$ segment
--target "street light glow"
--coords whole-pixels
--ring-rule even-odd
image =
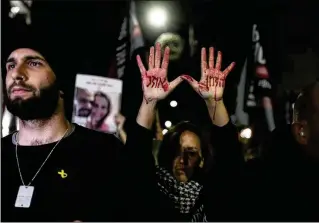
[[[170,128],[172,125],[171,121],[167,121],[164,123],[167,128]]]
[[[16,6],[12,7],[11,8],[11,12],[15,14],[16,14],[20,11],[20,7]]]
[[[178,103],[176,103],[178,102],[174,100],[170,102],[170,106],[172,107],[176,107]]]
[[[167,20],[167,14],[165,10],[163,8],[155,7],[150,10],[148,14],[148,18],[150,25],[151,25],[158,28],[161,27],[162,27],[166,24]]]
[[[240,133],[240,137],[246,139],[250,139],[252,135],[252,130],[250,128],[247,128],[243,129]]]

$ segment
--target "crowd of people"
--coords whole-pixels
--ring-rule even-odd
[[[303,89],[294,106],[293,123],[286,129],[275,129],[270,140],[263,146],[267,148],[265,155],[250,162],[245,162],[239,141],[236,127],[232,124],[223,100],[226,78],[236,64],[232,63],[222,71],[222,53],[218,51],[216,56],[213,47],[201,50],[201,77],[199,81],[190,76],[182,75],[170,82],[167,78],[170,50],[167,46],[163,52],[158,42],[155,47],[150,48],[147,68],[138,55],[136,59],[141,75],[143,98],[136,120],[126,120],[120,113],[116,118],[120,137],[92,130],[69,122],[65,117],[63,91],[59,88],[57,76],[46,55],[39,50],[31,47],[14,48],[7,57],[6,64],[4,99],[7,109],[19,119],[20,130],[2,138],[2,195],[1,199],[2,221],[156,221],[319,221],[318,207],[319,189],[316,179],[319,160],[319,82],[315,81]],[[183,80],[187,82],[199,95],[206,105],[210,119],[210,130],[208,134],[190,122],[184,121],[174,126],[164,135],[158,136],[158,152],[153,152],[154,144],[151,130],[157,115],[156,110],[158,102],[165,99]]]

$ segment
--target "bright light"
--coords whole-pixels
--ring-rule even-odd
[[[18,132],[20,128],[19,123],[20,123],[17,119],[16,124],[16,128]]]
[[[172,125],[171,121],[167,121],[164,123],[167,128],[170,128]]]
[[[240,137],[246,139],[250,139],[252,135],[252,130],[250,128],[247,128],[243,129],[240,133]]]
[[[163,129],[162,132],[163,136],[164,135],[169,131],[167,129]]]
[[[2,137],[4,137],[8,135],[9,133],[10,135],[10,125],[13,120],[12,121],[13,117],[12,114],[6,109],[5,108],[2,120]]]
[[[170,106],[172,107],[176,107],[178,103],[174,100],[170,102]]]
[[[17,14],[20,10],[20,8],[16,6],[12,7],[11,8],[11,12],[15,14]]]
[[[149,11],[148,18],[150,24],[155,27],[162,27],[166,24],[167,18],[167,14],[165,10],[161,8],[156,8],[158,7],[154,8],[153,8]]]

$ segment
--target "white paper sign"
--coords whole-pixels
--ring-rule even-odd
[[[117,129],[114,116],[120,112],[121,99],[122,91],[122,80],[98,76],[81,74],[77,74],[76,79],[75,87],[74,104],[72,120],[73,122],[85,127],[95,130],[103,132],[115,133]]]

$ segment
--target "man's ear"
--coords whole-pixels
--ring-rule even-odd
[[[204,158],[201,158],[199,165],[200,168],[203,168],[204,166]]]
[[[302,122],[297,122],[292,124],[292,132],[295,139],[300,145],[307,145],[309,136],[307,122],[305,121],[300,121]]]
[[[63,98],[64,98],[64,92],[60,90],[59,93],[60,97]]]

